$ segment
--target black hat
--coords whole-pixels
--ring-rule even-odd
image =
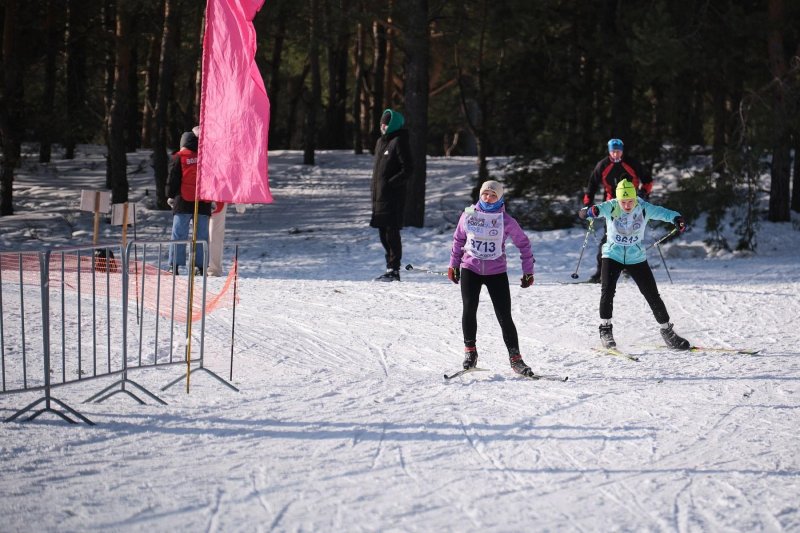
[[[191,143],[197,143],[197,136],[191,131],[187,131],[182,134],[180,141],[180,148],[188,147]]]

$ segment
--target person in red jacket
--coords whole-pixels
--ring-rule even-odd
[[[637,191],[637,195],[645,200],[649,198],[653,185],[653,181],[651,173],[641,165],[639,161],[624,154],[624,146],[623,141],[617,138],[612,138],[607,142],[608,155],[597,163],[589,178],[588,186],[583,199],[583,207],[592,207],[598,189],[602,186],[604,193],[602,201],[607,201],[615,198],[615,193],[617,185],[626,178],[632,182]],[[605,233],[599,247],[596,259],[596,272],[589,278],[589,282],[600,283],[602,245],[607,241]]]
[[[187,131],[181,136],[180,145],[180,150],[174,154],[170,162],[166,194],[170,205],[173,209],[173,221],[171,237],[171,241],[185,241],[190,239],[189,231],[190,223],[194,217],[195,204],[197,193],[197,161],[198,137],[191,131]],[[199,201],[197,223],[196,240],[208,242],[209,219],[211,212],[211,202]],[[176,244],[169,247],[168,267],[169,271],[177,275],[180,267],[186,265],[186,244]],[[202,274],[204,254],[203,246],[198,243],[195,252],[195,274]]]

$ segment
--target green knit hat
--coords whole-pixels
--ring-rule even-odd
[[[627,200],[636,200],[637,196],[636,188],[634,186],[628,179],[624,179],[619,182],[616,188],[616,197],[618,201]]]

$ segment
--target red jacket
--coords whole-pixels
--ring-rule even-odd
[[[194,203],[197,193],[197,152],[185,147],[173,155],[170,165],[167,190],[167,197],[177,199],[173,209],[173,213],[194,213]],[[198,206],[198,214],[211,216],[211,202],[199,201]]]
[[[594,198],[598,189],[602,185],[605,191],[604,202],[615,198],[616,186],[623,177],[630,176],[635,188],[643,193],[646,199],[652,190],[653,184],[652,175],[635,159],[623,156],[621,162],[613,163],[608,156],[598,162],[590,176],[587,190],[583,199],[584,206],[594,205]]]

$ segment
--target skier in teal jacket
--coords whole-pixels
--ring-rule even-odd
[[[685,350],[690,348],[690,343],[675,333],[664,303],[659,294],[653,273],[646,259],[646,249],[644,245],[644,236],[648,220],[672,222],[681,234],[686,228],[685,223],[679,212],[649,203],[637,197],[636,189],[631,181],[625,179],[620,181],[616,189],[616,198],[591,207],[584,208],[579,211],[579,218],[605,218],[608,241],[602,246],[600,315],[601,321],[599,328],[601,341],[605,348],[616,348],[612,330],[613,301],[619,276],[624,269],[629,273],[648,303],[660,327],[661,335],[668,346],[674,349]]]

